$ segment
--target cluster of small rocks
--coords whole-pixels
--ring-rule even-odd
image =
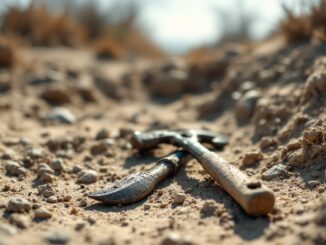
[[[15,176],[26,175],[27,171],[22,165],[17,162],[13,161],[10,161],[5,164],[5,167],[7,174]]]

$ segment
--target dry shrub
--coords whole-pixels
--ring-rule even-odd
[[[135,29],[130,31],[129,31],[127,36],[124,42],[122,43],[125,45],[126,49],[130,51],[131,54],[138,56],[143,56],[151,58],[160,58],[164,55],[163,51],[150,41],[147,37],[141,30]]]
[[[75,46],[83,42],[85,34],[84,29],[64,12],[58,15],[55,15],[48,10],[45,6],[36,5],[32,3],[25,9],[20,9],[17,7],[12,7],[7,10],[3,17],[3,21],[2,28],[4,33],[14,34],[26,39],[33,45],[44,46],[52,46],[56,45]]]
[[[126,5],[121,4],[113,7],[105,12],[101,10],[95,1],[89,1],[77,4],[73,1],[63,0],[59,3],[32,0],[30,4],[26,8],[22,8],[13,6],[8,8],[2,16],[2,24],[1,28],[3,33],[18,36],[23,38],[31,44],[37,46],[54,46],[58,45],[75,47],[81,44],[86,45],[91,45],[99,58],[110,59],[120,58],[126,53],[134,55],[140,55],[148,57],[160,57],[163,53],[158,47],[149,40],[147,36],[136,24],[139,12],[138,5],[133,2],[131,2]],[[59,11],[54,7],[57,3],[59,7]]]
[[[17,39],[16,38],[12,38],[1,35],[0,36],[0,69],[4,68],[7,69],[13,68],[14,66],[17,62],[17,48],[23,45],[21,42],[17,41]]]
[[[300,41],[304,41],[308,40],[312,38],[316,38],[325,41],[326,39],[326,0],[320,0],[317,6],[311,7],[311,11],[307,14],[299,15],[295,15],[291,10],[286,7],[284,9],[286,13],[286,17],[281,23],[280,28],[286,39],[289,43],[294,42]]]
[[[93,45],[96,55],[97,58],[103,60],[108,60],[119,59],[123,57],[124,55],[124,50],[122,46],[117,42],[113,39],[109,37],[104,37],[96,40]]]
[[[199,65],[208,62],[212,55],[212,50],[209,48],[205,46],[201,47],[195,48],[191,50],[186,54],[186,58],[188,62],[189,63],[193,65]]]

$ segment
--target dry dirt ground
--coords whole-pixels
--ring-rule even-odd
[[[326,47],[324,43],[310,43],[293,46],[282,46],[270,49],[263,47],[252,50],[232,48],[223,51],[201,65],[191,66],[180,59],[154,63],[146,61],[98,62],[86,51],[59,49],[33,49],[20,51],[21,64],[12,71],[0,71],[0,244],[169,244],[326,244],[326,172]],[[238,205],[212,178],[208,176],[196,160],[192,160],[183,166],[173,177],[163,181],[149,197],[132,205],[122,206],[108,206],[88,198],[87,194],[131,173],[150,168],[158,159],[173,150],[167,144],[154,151],[141,155],[131,148],[129,140],[132,129],[149,130],[158,128],[204,128],[223,133],[229,137],[230,142],[219,154],[250,176],[261,181],[275,192],[276,205],[272,213],[263,217],[249,217]],[[181,203],[175,203],[175,195],[180,195],[186,199]]]

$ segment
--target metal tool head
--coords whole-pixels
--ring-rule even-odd
[[[135,131],[131,140],[131,144],[132,144],[134,148],[141,150],[149,149],[157,147],[159,144],[164,143],[178,145],[180,145],[180,142],[184,139],[189,139],[201,142],[202,143],[208,143],[212,145],[216,148],[220,148],[227,144],[228,144],[228,140],[226,136],[211,131],[205,130],[182,129],[180,130],[174,130],[176,131],[168,130],[157,130],[146,132]]]
[[[135,173],[115,182],[110,186],[108,188],[93,192],[88,195],[89,197],[107,204],[122,204],[120,205],[133,203],[142,199],[148,195],[153,190],[160,180],[165,178],[165,174],[167,176],[171,175],[176,172],[179,166],[185,162],[189,160],[189,155],[184,151],[177,151],[163,158],[157,162],[156,167],[144,172]]]

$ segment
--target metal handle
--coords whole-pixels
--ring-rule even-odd
[[[274,193],[260,182],[254,181],[252,180],[246,175],[214,152],[209,151],[197,158],[201,163],[203,167],[222,187],[225,190],[235,199],[248,214],[256,216],[263,215],[271,212],[274,206],[275,202],[275,198]]]

